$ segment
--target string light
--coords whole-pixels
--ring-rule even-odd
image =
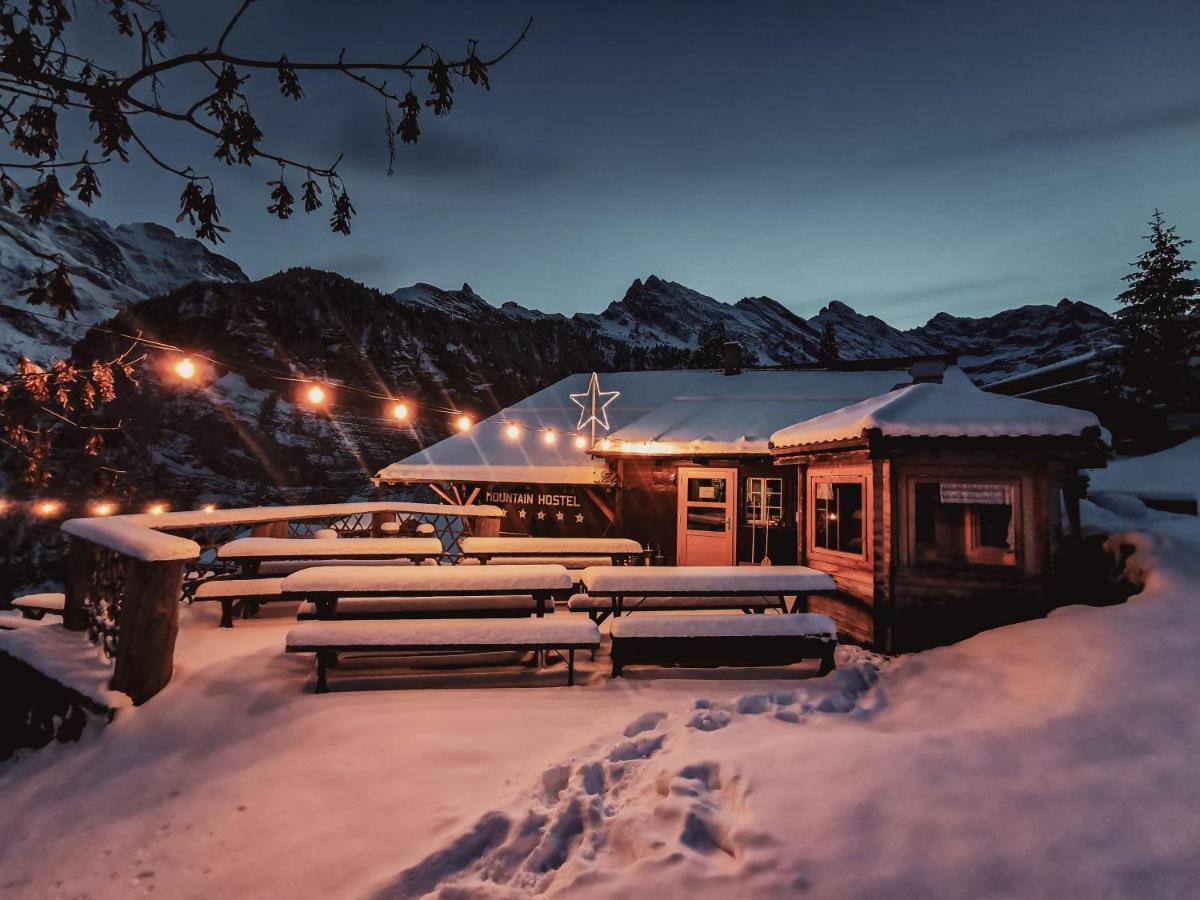
[[[165,505],[161,503],[155,503],[148,507],[147,512],[152,515],[160,515],[164,513],[166,509]]]
[[[392,408],[392,415],[398,420],[404,420],[408,418],[409,412],[407,405],[404,403],[396,403]]]
[[[547,430],[544,435],[543,439],[546,444],[551,445],[555,443],[557,439],[556,433],[552,430]]]
[[[574,444],[577,449],[584,449],[586,446],[586,439],[581,435],[575,437]]]
[[[471,428],[472,424],[472,420],[467,415],[461,415],[457,420],[456,424],[459,431],[465,431]]]
[[[600,446],[602,450],[607,450],[611,449],[612,443],[609,438],[605,438],[600,441]]]
[[[323,403],[326,397],[325,391],[318,385],[312,385],[308,390],[306,394],[307,400],[314,405],[319,405]]]
[[[184,357],[175,364],[174,371],[179,377],[185,380],[189,380],[195,375],[196,369],[195,365],[189,357]]]
[[[43,500],[37,504],[36,509],[39,515],[48,517],[53,515],[59,510],[61,505],[59,502],[51,500]]]
[[[212,503],[207,503],[202,508],[203,513],[213,513],[216,509],[216,505]]]
[[[96,516],[110,516],[114,510],[113,504],[103,501],[101,501],[92,506],[92,514]]]
[[[506,434],[509,439],[516,440],[520,435],[520,428],[515,424],[509,424],[506,429]]]

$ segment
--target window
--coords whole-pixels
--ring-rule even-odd
[[[1015,484],[1006,482],[986,483],[960,483],[920,478],[913,485],[913,516],[912,520],[914,555],[916,562],[943,562],[994,565],[1016,565],[1016,543],[1014,506]]]
[[[777,526],[782,523],[783,513],[783,478],[765,477],[748,477],[746,481],[745,512],[745,525],[766,525]]]
[[[726,495],[726,480],[722,478],[706,478],[688,477],[687,482],[687,499],[691,502],[707,502],[724,503]]]
[[[858,479],[845,481],[817,480],[812,481],[813,499],[813,546],[818,548],[859,555],[863,555],[863,509],[864,481]]]

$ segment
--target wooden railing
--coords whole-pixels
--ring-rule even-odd
[[[466,535],[497,535],[503,511],[493,506],[453,506],[396,502],[356,503],[176,512],[67,520],[61,528],[70,538],[65,587],[64,627],[86,633],[115,665],[110,687],[128,694],[138,704],[157,694],[171,679],[180,600],[186,584],[193,586],[216,569],[215,547],[245,534],[281,536],[307,534],[320,527],[330,527],[348,537],[380,534],[386,522],[431,522],[450,559],[458,556],[458,541]]]

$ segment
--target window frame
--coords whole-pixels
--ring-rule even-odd
[[[805,529],[808,557],[828,556],[833,559],[868,561],[871,556],[873,507],[870,472],[862,469],[852,470],[821,469],[814,472],[810,470],[805,478],[806,496],[805,510],[806,520]],[[827,548],[816,543],[816,485],[820,483],[857,483],[862,490],[861,550],[857,552]]]
[[[743,480],[743,495],[741,527],[771,527],[778,528],[787,527],[786,481],[782,476],[772,475],[746,475]],[[763,509],[766,513],[766,518],[751,519],[751,496],[762,496],[764,500]],[[756,482],[778,482],[778,491],[774,492],[765,487],[761,492],[751,490],[751,485]],[[773,507],[767,499],[773,494],[778,497],[778,519],[772,522],[769,515]]]
[[[1023,479],[1015,474],[950,472],[942,474],[908,474],[904,479],[906,547],[909,565],[924,568],[955,567],[975,569],[986,568],[1021,571],[1025,569],[1023,503]],[[978,540],[980,524],[977,509],[981,504],[963,504],[962,529],[964,558],[960,560],[947,558],[920,558],[917,548],[917,485],[932,484],[939,486],[944,483],[971,485],[1002,485],[1008,488],[1011,496],[1010,549],[990,547],[979,544]]]

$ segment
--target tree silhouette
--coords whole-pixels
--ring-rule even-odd
[[[841,357],[834,326],[831,321],[827,321],[823,324],[821,336],[817,349],[817,361],[824,366],[830,366],[840,361]]]

